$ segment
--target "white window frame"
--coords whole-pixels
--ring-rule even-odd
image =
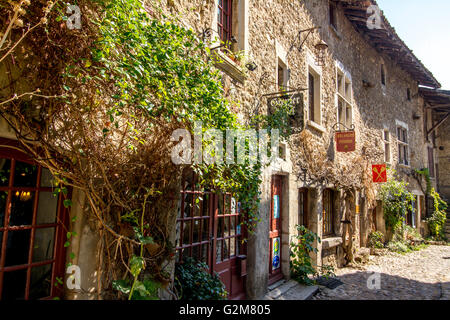
[[[382,139],[384,147],[384,154],[385,162],[388,164],[392,163],[391,162],[391,146],[390,139],[391,137],[390,132],[388,128],[384,128],[382,132]]]
[[[312,127],[319,131],[324,132],[326,131],[322,124],[322,68],[316,65],[312,55],[308,50],[307,54],[306,75],[308,92],[306,95],[306,102],[307,124]],[[314,79],[314,119],[310,119],[309,90],[309,74],[311,73]]]
[[[277,58],[276,65],[276,77],[277,85],[279,89],[283,88],[283,90],[287,90],[287,89],[289,85],[289,69],[287,61],[287,53],[286,51],[278,41],[275,41],[276,54]],[[279,79],[278,74],[279,67],[283,68],[283,76],[282,83],[279,83]]]
[[[336,62],[336,89],[336,97],[337,121],[339,124],[339,130],[345,129],[345,127],[350,128],[353,123],[353,96],[352,81],[351,74],[345,70],[341,63]],[[343,124],[345,126],[340,126]]]
[[[403,122],[396,120],[396,128],[397,146],[398,164],[403,166],[410,167],[410,161],[409,140],[409,129],[407,124]],[[399,128],[401,130],[403,141],[399,135]],[[404,154],[406,151],[406,162],[405,164],[405,159]],[[400,147],[404,148],[405,149],[400,149]]]

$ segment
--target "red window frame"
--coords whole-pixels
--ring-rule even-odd
[[[218,7],[218,33],[220,38],[223,42],[227,42],[231,41],[232,33],[232,7],[233,5],[232,0],[219,0]]]
[[[12,272],[26,269],[27,273],[23,300],[30,300],[31,272],[32,268],[51,265],[50,295],[46,297],[41,297],[38,299],[50,299],[58,296],[62,296],[63,292],[62,285],[55,286],[58,277],[63,278],[64,276],[66,250],[63,244],[65,232],[67,231],[68,219],[68,209],[63,206],[63,194],[60,192],[57,204],[56,218],[54,223],[37,224],[37,215],[39,200],[39,196],[41,192],[54,192],[53,187],[41,187],[41,175],[43,167],[39,166],[28,156],[17,149],[21,149],[17,142],[6,139],[0,138],[0,159],[11,159],[9,181],[8,186],[0,186],[0,192],[7,192],[7,199],[5,205],[4,220],[0,224],[0,233],[2,237],[0,248],[0,300],[2,300],[3,294],[4,277],[7,272]],[[27,263],[17,265],[5,266],[8,238],[8,233],[15,231],[22,231],[25,230],[30,230],[30,235],[28,257]],[[31,225],[17,225],[13,226],[9,225],[10,221],[11,203],[13,194],[18,192],[34,192],[32,221]],[[46,228],[55,228],[52,259],[37,262],[33,262],[33,253],[36,230]],[[14,178],[15,168],[17,161],[34,165],[37,167],[36,185],[32,187],[18,187],[14,186]],[[71,197],[70,189],[67,197]]]
[[[214,266],[219,263],[226,261],[246,253],[241,241],[245,234],[245,229],[242,224],[242,216],[238,207],[238,202],[235,203],[237,210],[233,213],[231,210],[231,195],[227,193],[217,193],[210,191],[201,190],[196,187],[198,180],[197,176],[190,171],[184,173],[181,195],[180,208],[177,219],[176,262],[183,263],[183,257],[192,257],[207,264],[211,273],[215,270]],[[199,225],[199,232],[194,233],[195,224]]]

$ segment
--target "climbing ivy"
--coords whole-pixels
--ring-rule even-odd
[[[441,199],[438,193],[432,187],[430,195],[433,199],[433,207],[434,209],[432,215],[426,221],[428,224],[432,236],[439,240],[446,240],[445,234],[446,216],[446,211],[448,207],[447,203]]]

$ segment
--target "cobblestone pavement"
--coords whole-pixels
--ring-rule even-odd
[[[359,266],[355,268],[344,268],[336,270],[336,275],[344,284],[333,290],[320,286],[318,293],[311,299],[316,300],[441,300],[450,300],[450,246],[430,246],[422,250],[409,253],[403,255],[387,251],[384,255],[376,256],[370,256],[370,262],[364,266]],[[379,277],[375,272],[379,272]]]

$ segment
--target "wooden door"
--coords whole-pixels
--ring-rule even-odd
[[[282,233],[281,226],[282,209],[281,211],[282,197],[282,176],[273,176],[272,181],[272,190],[270,219],[269,234],[269,248],[270,252],[269,271],[269,285],[279,280],[283,277],[281,270],[281,262],[282,258],[281,253],[281,237]]]
[[[228,194],[217,194],[216,199],[214,222],[213,255],[212,259],[213,263],[213,271],[218,273],[229,294],[228,299],[236,299],[245,298],[245,274],[242,272],[241,263],[245,256],[244,247],[241,242],[242,234],[240,223],[240,215],[237,201]]]
[[[177,225],[177,254],[176,261],[182,264],[184,256],[192,257],[207,264],[211,273],[217,272],[226,287],[229,299],[236,299],[245,298],[245,270],[246,246],[241,241],[245,231],[241,226],[241,213],[239,207],[239,203],[228,194],[217,194],[213,192],[195,189],[195,176],[191,174],[186,179],[181,192],[180,210],[178,214]]]

